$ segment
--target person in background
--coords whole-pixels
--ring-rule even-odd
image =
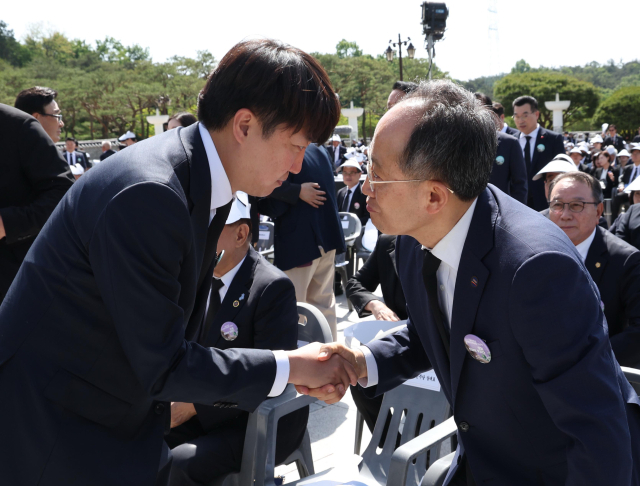
[[[623,150],[619,152],[617,156],[617,160],[621,169],[625,168],[630,158],[630,153],[627,149],[623,149]]]
[[[603,142],[603,146],[607,147],[608,146],[613,146],[618,153],[625,148],[625,143],[622,137],[617,134],[617,128],[615,124],[610,124],[608,128],[608,135]]]
[[[617,187],[618,183],[619,172],[618,168],[611,165],[611,156],[605,149],[598,154],[596,161],[597,167],[594,172],[593,175],[601,184],[605,198],[611,198],[613,190]]]
[[[56,101],[57,93],[55,90],[45,87],[36,86],[22,91],[17,96],[14,104],[15,108],[31,115],[38,121],[54,143],[59,142],[64,124],[62,117],[61,111]]]
[[[493,104],[493,109],[500,119],[500,131],[518,138],[520,133],[519,131],[509,126],[505,121],[505,112],[504,107],[501,103],[495,102]]]
[[[62,155],[69,165],[72,166],[80,165],[85,172],[88,169],[89,165],[88,159],[86,153],[77,151],[77,142],[75,138],[71,137],[67,137],[65,143],[65,150]]]
[[[599,182],[590,175],[578,172],[561,174],[550,183],[550,209],[549,218],[562,229],[576,247],[590,275],[598,287],[605,314],[612,349],[620,365],[636,368],[640,365],[640,251],[597,225],[603,213],[603,193]]]
[[[136,143],[137,142],[137,138],[136,134],[131,131],[128,131],[120,137],[119,136],[118,141],[122,142],[124,144],[125,148],[130,146]]]
[[[597,135],[591,139],[591,150],[592,158],[595,162],[595,158],[596,160],[595,154],[601,152],[603,147],[603,140],[601,136]]]
[[[100,156],[100,161],[104,161],[107,158],[115,154],[115,152],[112,148],[111,142],[107,140],[104,140],[102,144],[102,153]]]
[[[356,214],[361,222],[363,229],[369,219],[369,213],[366,208],[366,196],[362,194],[360,177],[363,173],[360,164],[353,158],[342,164],[338,169],[338,173],[342,175],[345,186],[338,190],[337,195],[337,204],[339,212],[347,212]]]
[[[632,141],[634,143],[640,143],[640,126],[637,131],[638,131],[638,134],[634,136],[634,137]]]
[[[620,152],[617,159],[620,161],[619,176],[619,182],[616,190],[612,191],[612,207],[611,211],[613,220],[617,219],[622,205],[630,202],[629,193],[625,189],[640,176],[640,145],[635,144],[631,144],[631,154],[626,149]],[[628,164],[628,158],[632,158],[632,163]]]
[[[192,114],[188,112],[180,112],[175,114],[170,117],[167,123],[167,130],[171,130],[180,126],[185,127],[189,126],[197,122],[197,118]]]
[[[572,160],[578,170],[582,172],[588,172],[589,170],[584,162],[585,160],[585,155],[580,147],[573,147],[569,152],[569,156]]]
[[[75,143],[75,149],[77,153],[83,154],[87,162],[87,166],[86,170],[88,170],[92,168],[92,164],[91,159],[89,155],[90,154],[85,151],[81,150],[79,146],[79,143],[76,138]]]
[[[342,145],[340,135],[334,134],[331,139],[331,143],[329,147],[325,147],[330,160],[332,164],[334,175],[337,169],[346,159],[347,148]]]

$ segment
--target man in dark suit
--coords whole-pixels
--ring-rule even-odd
[[[556,155],[565,153],[562,135],[553,132],[541,127],[538,123],[539,114],[537,100],[530,96],[522,96],[513,101],[514,118],[517,127],[520,132],[519,141],[528,171],[528,198],[527,205],[537,211],[545,209],[547,205],[542,181],[532,181],[532,177],[551,161]]]
[[[409,319],[405,329],[353,351],[335,342],[324,346],[320,360],[335,351],[351,358],[369,395],[379,395],[433,367],[452,409],[460,443],[445,485],[481,485],[485,484],[562,486],[567,485],[640,484],[640,400],[622,372],[612,352],[598,292],[573,244],[557,226],[488,184],[496,141],[494,121],[466,90],[446,80],[426,83],[381,118],[372,144],[370,185],[364,185],[373,222],[384,233],[397,233],[396,264],[407,301]],[[463,149],[449,134],[454,130],[468,138]],[[325,397],[325,390],[306,390],[300,390]],[[559,299],[563,305],[549,306],[550,299]]]
[[[217,245],[217,251],[221,257],[214,271],[214,278],[204,325],[196,341],[203,346],[224,349],[237,348],[281,350],[297,349],[298,319],[294,287],[287,276],[268,262],[251,247],[251,226],[247,194],[238,192]],[[174,402],[172,406],[172,430],[164,439],[172,450],[173,459],[170,486],[192,486],[210,483],[215,479],[228,473],[240,470],[246,428],[249,414],[235,409],[224,409],[210,405]],[[282,418],[278,424],[275,464],[282,463],[299,445],[306,429],[308,406]]]
[[[226,54],[199,94],[199,124],[176,129],[128,147],[84,175],[64,197],[32,246],[0,308],[0,395],[0,415],[7,417],[0,446],[0,477],[4,483],[23,486],[48,485],[147,486],[167,484],[171,455],[162,438],[170,420],[169,402],[198,403],[252,411],[268,396],[280,395],[287,382],[314,381],[333,383],[341,394],[352,381],[351,368],[336,360],[325,368],[317,360],[317,343],[294,351],[208,349],[194,342],[201,331],[215,263],[216,244],[227,217],[234,190],[266,196],[292,172],[299,172],[308,142],[326,140],[339,118],[339,106],[325,71],[309,54],[276,41],[258,39],[239,43]],[[278,95],[287,89],[284,104]]]
[[[309,303],[317,307],[327,319],[335,340],[337,336],[337,321],[335,311],[334,278],[335,255],[346,252],[344,235],[338,213],[331,162],[323,149],[314,145],[309,145],[304,156],[304,163],[299,173],[291,173],[282,186],[273,191],[270,196],[258,202],[258,211],[274,219],[275,226],[274,253],[274,264],[288,275],[295,287],[297,301]],[[315,201],[302,194],[310,187],[317,192],[319,199]]]
[[[494,111],[500,119],[500,132],[513,136],[517,139],[520,135],[519,131],[509,126],[505,121],[505,114],[504,107],[501,103],[495,102],[492,105]]]
[[[347,149],[342,145],[340,136],[336,134],[332,137],[330,146],[326,147],[325,148],[331,162],[334,173],[336,173],[337,168],[345,162],[346,158]]]
[[[640,253],[637,249],[613,235],[597,224],[604,210],[602,189],[598,181],[588,174],[575,173],[559,176],[550,184],[550,219],[565,232],[577,249],[600,292],[612,347],[617,360],[623,366],[637,368],[640,363]],[[565,203],[574,203],[574,207]],[[592,201],[598,204],[588,204]]]
[[[107,158],[116,153],[113,149],[112,151],[112,146],[110,141],[104,141],[102,144],[102,153],[100,156],[100,161],[104,161]]]
[[[0,144],[3,148],[3,155],[0,164],[0,243],[0,302],[1,304],[23,260],[39,232],[60,200],[71,186],[74,180],[53,142],[35,118],[19,110],[0,103]]]
[[[76,150],[77,146],[77,142],[75,138],[71,137],[67,137],[65,144],[65,150],[62,155],[67,162],[69,166],[79,165],[86,171],[89,166],[88,158],[84,152],[80,152]]]
[[[37,86],[21,91],[16,98],[14,106],[18,109],[33,116],[41,125],[44,130],[54,143],[59,142],[64,124],[61,111],[56,101],[57,92],[50,88]]]
[[[362,194],[360,178],[362,171],[359,163],[354,160],[345,162],[337,171],[342,174],[345,186],[338,190],[337,195],[337,206],[339,211],[352,213],[357,215],[361,222],[363,229],[369,219],[369,214],[366,208],[366,196]]]
[[[604,138],[602,147],[613,146],[617,152],[622,151],[625,147],[625,143],[622,137],[617,134],[617,129],[616,125],[612,124],[608,126],[609,135]]]
[[[613,190],[612,207],[612,220],[616,219],[620,211],[620,207],[624,204],[629,202],[629,196],[625,190],[627,186],[640,177],[640,144],[632,144],[630,148],[630,154],[632,162],[633,163],[625,165],[619,177],[618,188]]]

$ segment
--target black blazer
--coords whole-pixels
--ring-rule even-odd
[[[519,137],[521,132],[518,130],[507,125],[506,132],[506,134],[510,135],[516,138],[518,138]]]
[[[593,241],[588,252],[585,264],[593,280],[598,287],[604,307],[604,311],[608,326],[612,348],[619,363],[623,366],[637,368],[640,363],[640,253],[637,249],[613,235],[605,229],[598,227]]]
[[[395,263],[395,254],[396,236],[381,234],[378,239],[375,248],[365,263],[356,274],[349,279],[346,288],[346,294],[358,313],[359,317],[365,317],[372,314],[364,309],[371,300],[381,300],[373,293],[380,284],[384,302],[402,320],[407,319],[406,303],[401,284],[396,272]]]
[[[7,484],[67,484],[71,473],[78,484],[113,485],[155,485],[171,401],[212,404],[220,402],[251,412],[267,397],[276,376],[274,353],[264,350],[215,350],[189,341],[200,330],[213,272],[213,258],[220,230],[209,232],[211,181],[209,164],[197,124],[157,135],[113,156],[80,178],[60,203],[32,247],[0,310],[0,395],[13,398],[0,401],[0,413],[10,417],[0,442],[0,475]],[[224,208],[218,208],[218,216],[224,216]]]
[[[623,183],[626,187],[631,181],[631,176],[635,165],[632,163],[625,165],[619,178],[619,183]],[[640,177],[640,173],[637,172],[636,178]]]
[[[76,157],[76,163],[79,164],[86,170],[91,167],[89,161],[87,154],[83,152],[75,151]],[[67,158],[67,151],[63,151],[62,156],[65,161],[69,165]]]
[[[619,135],[614,136],[616,137],[607,136],[603,141],[602,147],[606,147],[610,145],[615,147],[618,152],[622,151],[625,147],[623,138]]]
[[[512,136],[498,131],[498,143],[497,150],[489,182],[497,187],[504,192],[520,202],[526,205],[527,197],[527,171],[522,150],[517,139]]]
[[[274,219],[275,229],[274,245],[275,251],[274,260],[277,267],[285,271],[308,263],[320,257],[319,245],[327,252],[334,250],[339,254],[346,251],[344,236],[337,208],[334,176],[326,151],[313,144],[307,146],[301,171],[297,174],[290,174],[287,180],[268,197],[258,200],[258,211]],[[315,181],[325,193],[326,200],[322,206],[315,208],[299,199],[301,184]]]
[[[620,215],[615,222],[615,227],[612,231],[615,235],[640,250],[640,204],[632,204],[626,212]]]
[[[366,202],[367,196],[363,194],[361,188],[363,182],[359,182],[354,188],[349,207],[347,212],[356,214],[360,220],[363,228],[364,228],[370,217],[370,215],[366,208]],[[337,191],[337,207],[339,211],[343,210],[344,201],[348,190],[347,185]]]
[[[109,149],[101,154],[100,156],[100,160],[102,161],[111,156],[115,154],[116,152],[111,149]]]
[[[619,172],[619,168],[611,166],[606,170],[614,174],[613,180],[607,175],[604,180],[605,186],[603,189],[604,198],[611,198],[613,190],[617,188],[618,184]],[[601,176],[602,174],[603,168],[599,167],[593,172],[593,177],[600,181]]]
[[[36,119],[20,110],[0,103],[0,145],[4,148],[0,159],[0,213],[7,237],[0,239],[0,302],[1,304],[24,258],[39,232],[60,200],[71,186],[74,180],[69,168],[50,138]]]
[[[338,146],[339,154],[338,162],[336,163],[334,162],[335,158],[335,148],[331,145],[327,147],[324,147],[329,157],[334,173],[336,172],[336,169],[346,161],[347,148],[341,145]]]
[[[528,172],[528,190],[527,205],[539,212],[549,206],[545,196],[544,187],[544,181],[541,179],[534,181],[531,179],[557,155],[565,152],[562,135],[540,127],[535,142],[533,150],[533,155]],[[523,137],[524,133],[518,136]]]

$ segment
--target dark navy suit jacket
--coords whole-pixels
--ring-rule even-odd
[[[197,124],[164,133],[119,152],[82,176],[58,205],[31,248],[0,309],[0,396],[12,398],[0,400],[0,414],[11,419],[4,424],[0,446],[0,483],[15,485],[154,485],[161,460],[164,432],[170,417],[169,401],[212,404],[218,402],[235,403],[239,409],[253,411],[267,396],[275,380],[276,364],[271,350],[221,350],[203,347],[188,339],[198,333],[203,317],[214,265],[202,265],[208,247],[215,247],[218,235],[206,244],[212,193],[209,164]]]
[[[637,484],[640,432],[640,401],[618,366],[611,348],[598,292],[573,244],[554,223],[489,186],[479,197],[462,253],[456,279],[451,328],[451,359],[448,358],[429,308],[421,271],[424,251],[415,239],[405,236],[397,237],[396,262],[407,300],[409,318],[407,328],[382,340],[368,344],[378,364],[379,385],[367,392],[379,395],[432,366],[453,409],[456,423],[460,426],[458,434],[477,484],[535,486],[621,485]],[[471,333],[485,340],[491,351],[491,360],[487,365],[473,359],[464,347],[464,336]]]
[[[543,178],[533,182],[532,178],[543,168],[557,155],[565,152],[564,144],[562,135],[540,127],[535,142],[533,150],[533,156],[531,161],[531,165],[528,169],[528,205],[537,211],[541,211],[549,206],[545,196]]]
[[[274,246],[275,250],[274,261],[277,267],[284,271],[309,263],[321,256],[319,245],[327,252],[334,250],[339,254],[346,251],[344,235],[338,213],[333,172],[327,153],[324,149],[312,144],[307,147],[301,171],[297,174],[290,174],[286,182],[268,197],[258,201],[258,209],[261,214],[266,214],[274,219],[275,229]],[[326,200],[322,206],[315,208],[299,199],[301,184],[315,181],[325,193]]]
[[[524,159],[522,150],[516,138],[502,132],[498,132],[498,145],[496,155],[489,182],[525,205],[527,201],[527,170]]]

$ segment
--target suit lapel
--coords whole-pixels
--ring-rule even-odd
[[[482,261],[485,255],[494,247],[494,230],[498,212],[496,203],[490,191],[486,188],[478,200],[463,249],[457,274],[451,325],[451,377],[452,397],[454,405],[460,376],[467,353],[464,343],[464,336],[472,332],[482,294],[490,273]]]
[[[594,282],[598,285],[608,262],[609,257],[606,245],[602,234],[598,226],[596,227],[596,231],[594,239],[590,247],[586,257],[585,264]]]
[[[349,207],[349,212],[353,213],[357,213],[359,210],[359,208],[355,208],[355,203],[359,201],[361,192],[360,187],[360,183],[358,183],[354,188]]]
[[[538,145],[544,144],[545,140],[544,135],[545,135],[543,127],[540,127],[537,134],[533,149],[533,153],[531,170],[531,174],[534,175],[542,168],[538,168],[537,164],[541,154],[537,149]]]

